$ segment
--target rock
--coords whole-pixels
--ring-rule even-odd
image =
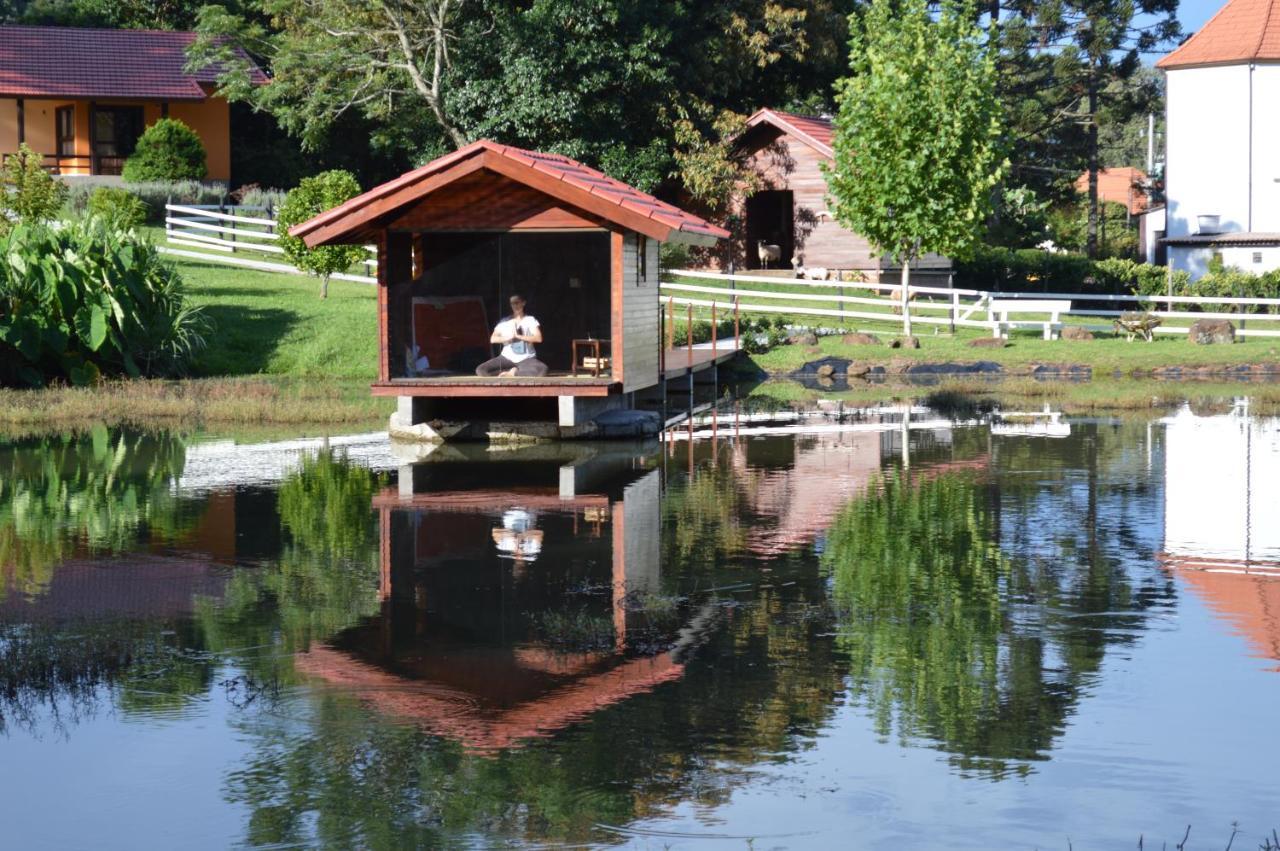
[[[818,341],[816,334],[812,332],[798,332],[788,336],[788,343],[811,346],[817,345]]]
[[[826,363],[819,366],[816,372],[820,378],[829,378],[835,374],[835,369],[833,365],[829,363]]]
[[[827,388],[835,387],[834,379],[830,376],[818,376],[817,382],[820,387]]]
[[[885,371],[889,374],[905,374],[913,366],[915,362],[906,358],[892,358],[885,367]]]
[[[907,371],[909,375],[949,375],[972,374],[999,374],[1004,371],[999,364],[989,361],[978,361],[970,363],[945,362],[941,363],[917,363],[909,367]]]
[[[879,345],[881,342],[879,338],[872,334],[857,332],[843,335],[841,339],[842,343],[848,345]]]
[[[1194,322],[1190,328],[1188,336],[1192,343],[1201,345],[1210,344],[1230,344],[1235,342],[1235,328],[1229,320],[1221,319],[1201,319]]]
[[[594,418],[595,432],[597,436],[607,438],[642,437],[655,435],[661,431],[662,423],[661,417],[657,412],[637,410],[618,409],[602,413]]]
[[[1008,346],[1008,341],[1003,338],[997,337],[988,337],[984,338],[978,338],[970,341],[967,345],[977,348],[1003,348]]]
[[[1094,339],[1094,335],[1089,329],[1079,326],[1065,326],[1061,332],[1061,339],[1065,340],[1090,341]]]
[[[824,376],[828,377],[838,374],[843,374],[847,368],[849,360],[835,357],[825,357],[807,363],[791,374],[797,377],[804,378],[811,378]]]
[[[918,338],[914,336],[899,336],[890,341],[889,348],[920,349],[920,342]]]
[[[846,375],[853,377],[859,377],[867,375],[871,370],[871,365],[857,361],[851,361],[846,368]]]

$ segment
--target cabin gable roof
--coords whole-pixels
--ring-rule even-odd
[[[747,119],[745,134],[758,127],[770,127],[795,138],[827,159],[834,159],[833,140],[834,133],[832,122],[829,118],[802,115],[766,108],[762,108]]]
[[[550,197],[601,222],[637,232],[658,240],[708,245],[730,236],[725,230],[565,156],[524,150],[482,139],[398,177],[290,229],[290,233],[311,246],[367,241],[391,220],[400,216],[411,206],[420,206],[431,194],[481,169],[492,172]],[[468,226],[474,228],[478,225],[475,212],[468,218]],[[495,230],[506,226],[499,216],[492,224]]]

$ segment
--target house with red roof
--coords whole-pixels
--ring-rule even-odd
[[[1217,254],[1225,264],[1259,274],[1280,267],[1280,115],[1280,0],[1230,0],[1192,37],[1156,63],[1166,77],[1166,244],[1170,266],[1200,277]]]
[[[636,394],[733,356],[734,339],[710,348],[685,347],[677,357],[665,350],[659,287],[659,243],[668,242],[710,247],[729,235],[725,230],[565,156],[478,140],[352,199],[289,230],[310,247],[339,244],[377,245],[379,365],[373,393],[400,399],[389,427],[393,437],[422,441],[610,436],[600,417],[633,408]],[[546,370],[541,375],[480,376],[476,368],[496,354],[491,333],[518,292],[541,324],[536,356]],[[658,432],[657,417],[639,417],[648,431]],[[721,303],[722,318],[730,318],[731,304]]]
[[[834,219],[822,166],[834,160],[832,120],[825,116],[809,116],[766,108],[754,112],[736,141],[738,150],[757,179],[749,190],[745,187],[731,200],[729,222],[734,232],[727,253],[708,260],[715,265],[730,263],[737,269],[822,269],[832,276],[837,272],[849,273],[868,280],[898,279],[901,269],[874,249],[865,238],[846,229]],[[948,259],[927,254],[912,267],[928,277],[945,276],[951,267]],[[921,285],[935,282],[916,280]]]
[[[218,69],[213,66],[191,74],[185,70],[186,52],[196,37],[192,32],[125,30],[32,26],[0,26],[0,156],[17,151],[21,143],[44,155],[46,168],[60,175],[119,175],[141,132],[164,116],[181,120],[199,135],[207,152],[208,180],[230,180],[230,114],[227,100],[215,94]],[[255,82],[267,83],[267,76],[255,68]]]
[[[1148,176],[1143,170],[1132,167],[1102,168],[1098,174],[1098,197],[1102,202],[1123,204],[1130,215],[1139,215],[1147,209],[1149,199],[1148,192]],[[1083,195],[1088,193],[1089,173],[1085,172],[1078,177],[1075,186],[1076,191]]]

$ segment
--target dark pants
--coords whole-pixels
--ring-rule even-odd
[[[481,364],[476,369],[476,375],[483,377],[496,377],[501,373],[514,368],[516,376],[529,376],[538,377],[546,375],[548,371],[548,366],[535,357],[528,358],[518,363],[512,361],[500,355]]]

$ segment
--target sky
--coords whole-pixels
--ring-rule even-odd
[[[1195,33],[1221,6],[1225,5],[1226,0],[1180,0],[1178,16],[1185,34]]]

